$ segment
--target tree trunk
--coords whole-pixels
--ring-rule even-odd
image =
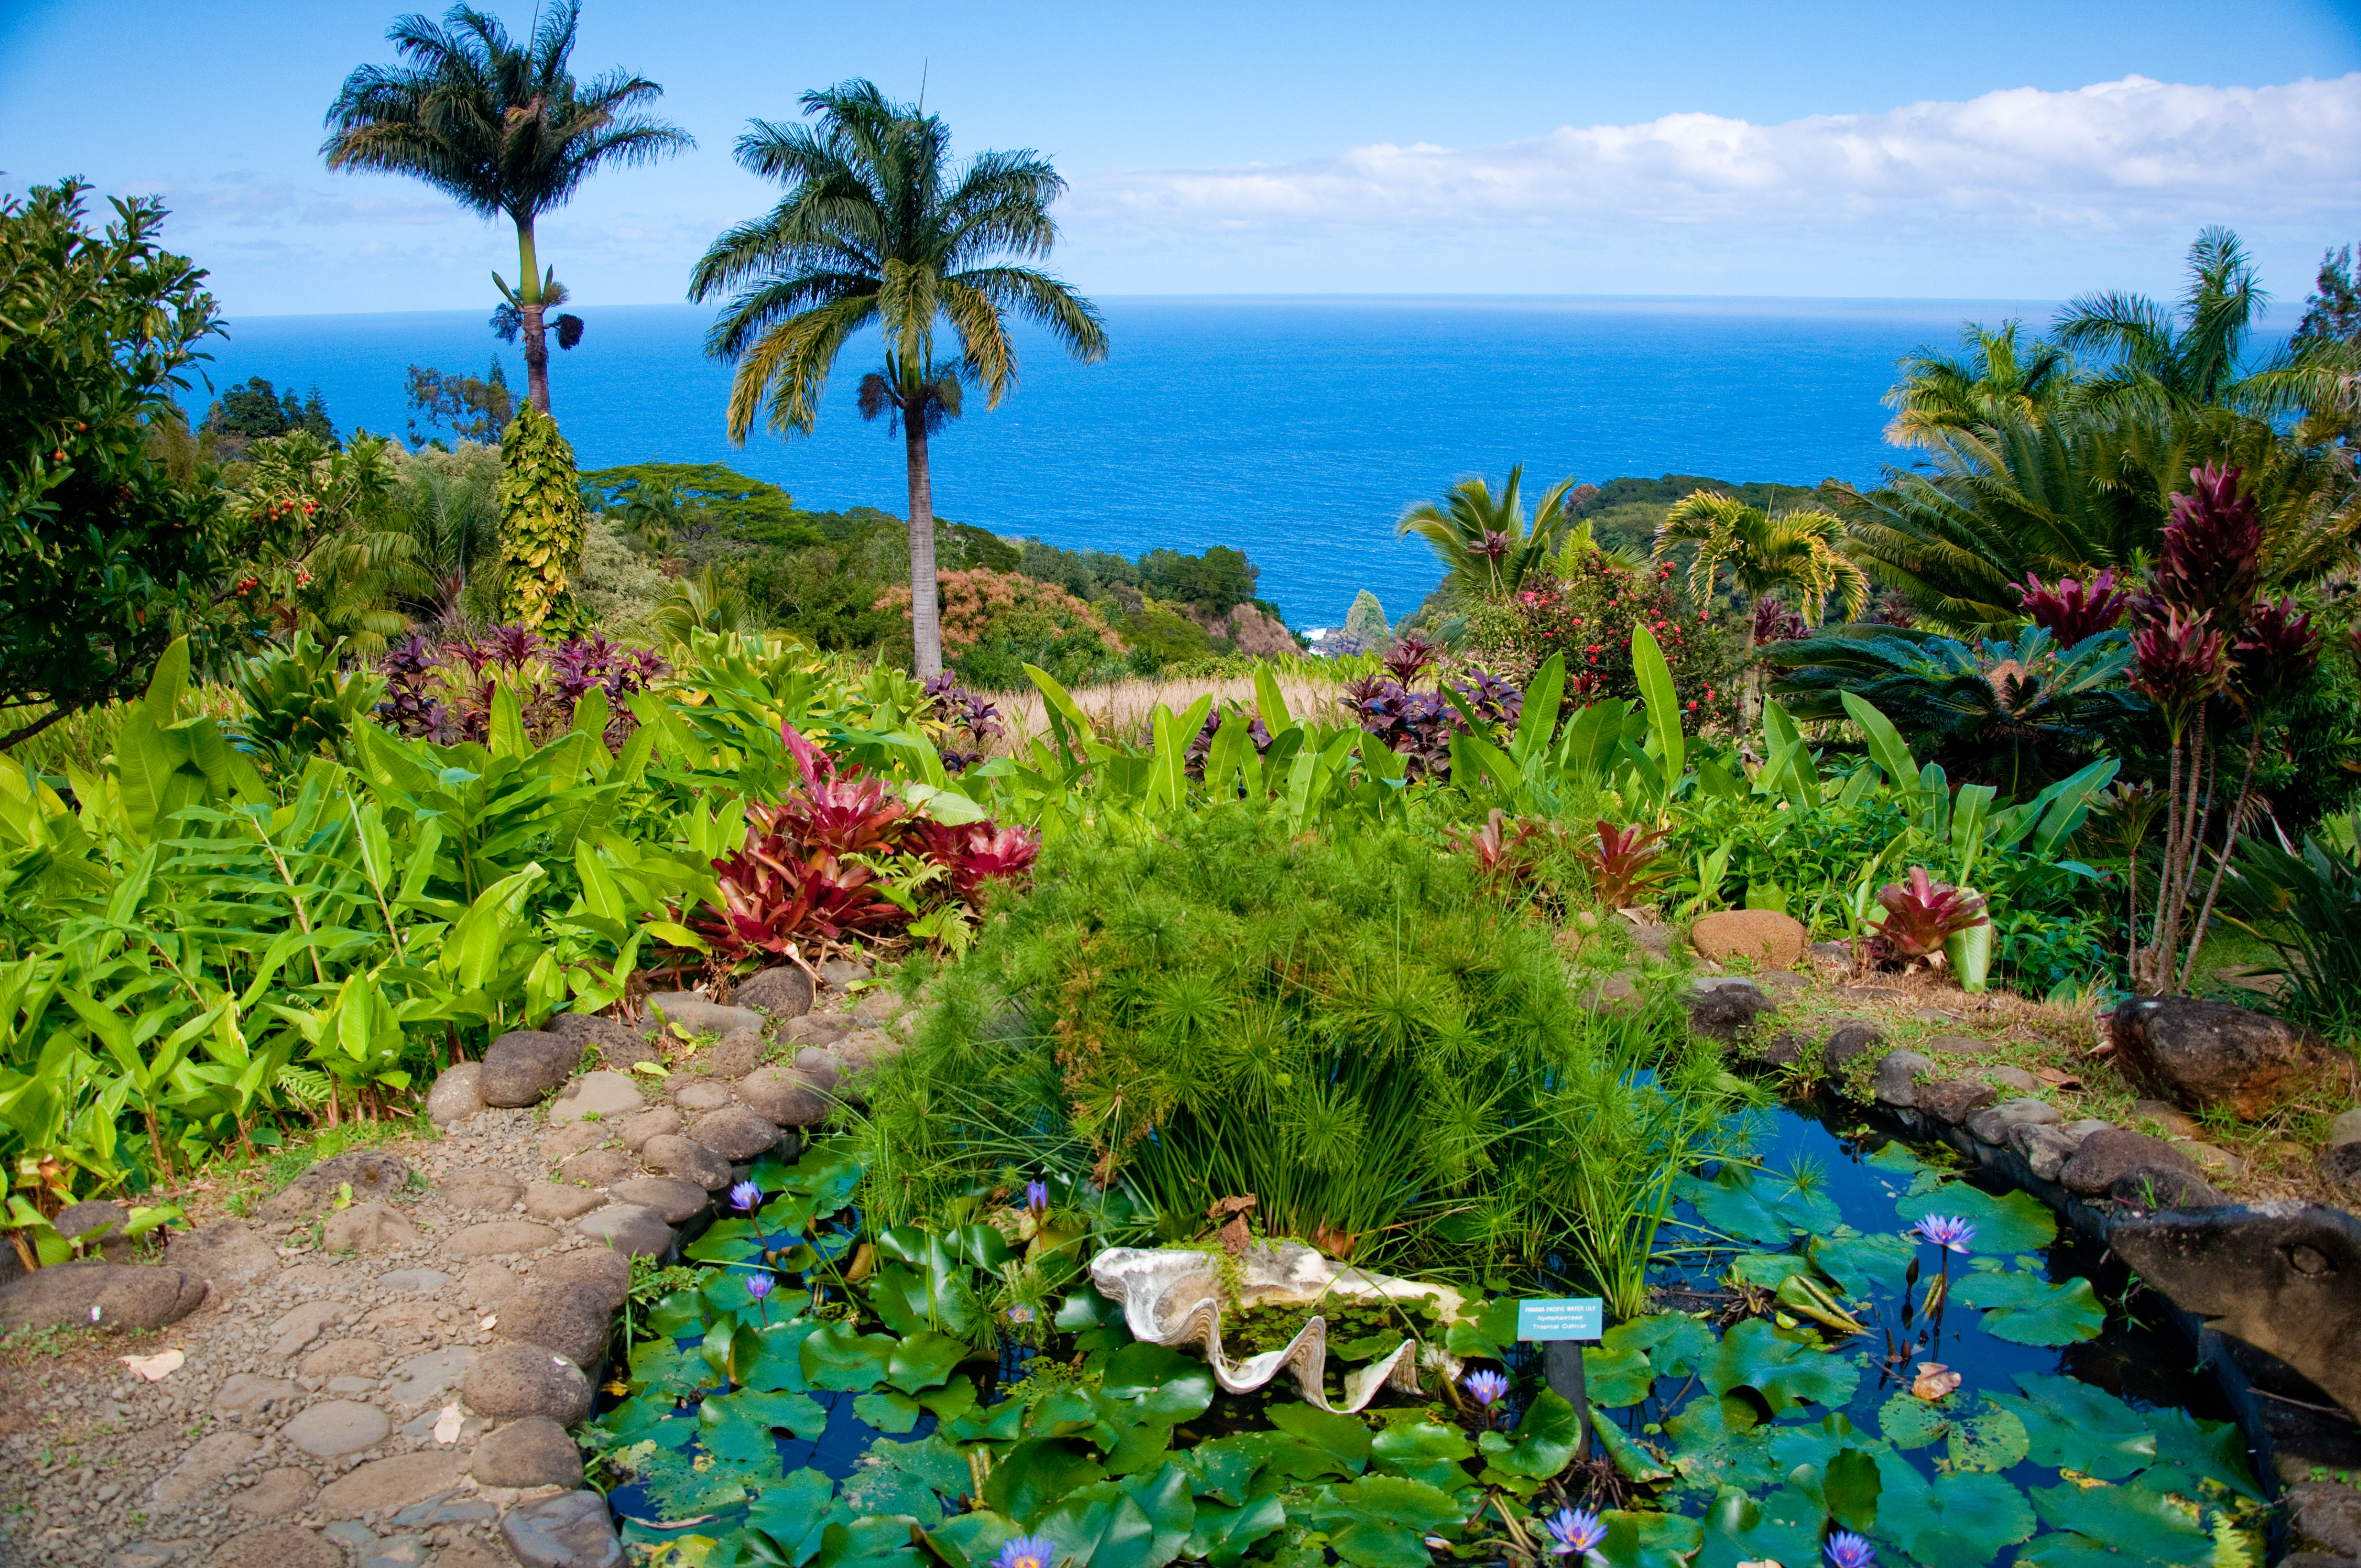
[[[550,411],[548,378],[548,351],[544,334],[543,297],[533,222],[529,216],[517,219],[522,279],[518,293],[522,321],[522,341],[529,384],[529,401],[535,410],[546,415]]]
[[[914,412],[906,411],[904,421],[908,491],[914,658],[915,674],[922,680],[939,674],[943,668],[937,581],[936,548],[924,407]]]

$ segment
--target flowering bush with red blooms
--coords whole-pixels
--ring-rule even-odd
[[[516,692],[527,737],[541,745],[571,727],[577,702],[594,687],[605,693],[609,710],[604,739],[610,751],[621,748],[638,725],[626,699],[671,672],[668,664],[652,651],[623,648],[598,632],[552,644],[522,626],[504,625],[438,643],[415,634],[392,645],[376,666],[388,682],[388,697],[379,706],[379,722],[404,735],[445,744],[488,740],[490,707],[496,689],[506,685]]]
[[[944,657],[967,681],[990,690],[1016,690],[1026,686],[1021,664],[1031,662],[1069,685],[1121,675],[1124,643],[1093,607],[1059,586],[1014,574],[980,568],[939,572],[937,586]],[[896,611],[907,620],[912,593],[906,585],[888,588],[873,608]]]
[[[1022,878],[1038,855],[1038,837],[1020,828],[998,828],[989,822],[952,826],[920,818],[886,781],[849,767],[840,773],[834,761],[790,726],[782,725],[782,737],[801,772],[803,785],[776,805],[749,804],[746,840],[736,852],[715,860],[720,901],[689,921],[690,927],[709,940],[717,956],[734,963],[763,953],[812,960],[851,934],[891,935],[905,930],[939,887],[970,902],[986,882]],[[921,875],[930,867],[941,868],[939,879]]]
[[[1730,634],[1687,604],[1668,566],[1631,571],[1594,552],[1566,578],[1543,574],[1528,576],[1520,590],[1502,600],[1476,607],[1466,616],[1472,640],[1486,665],[1521,684],[1553,653],[1563,654],[1567,675],[1565,700],[1574,707],[1607,698],[1641,699],[1630,653],[1633,630],[1648,626],[1667,660],[1689,728],[1730,729],[1737,722],[1743,653]]]

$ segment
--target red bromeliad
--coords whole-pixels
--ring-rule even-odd
[[[1948,883],[1932,882],[1924,867],[1913,866],[1905,883],[1888,884],[1876,896],[1886,916],[1877,928],[1876,942],[1889,956],[1905,959],[1926,959],[1940,953],[1949,936],[1989,923],[1982,899]]]
[[[2062,647],[2070,647],[2119,624],[2133,598],[2129,590],[2117,587],[2113,568],[2102,571],[2086,584],[2066,576],[2047,587],[2030,572],[2022,585],[2014,585],[2028,618],[2052,636]]]
[[[1639,906],[1642,898],[1653,897],[1660,884],[1670,876],[1673,868],[1655,864],[1665,831],[1649,830],[1637,824],[1620,828],[1601,819],[1597,825],[1597,848],[1579,852],[1577,857],[1592,875],[1595,892],[1607,906],[1617,909]]]

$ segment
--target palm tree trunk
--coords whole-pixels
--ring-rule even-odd
[[[522,322],[522,350],[527,370],[530,405],[545,415],[550,411],[548,378],[548,351],[544,334],[543,300],[533,220],[529,215],[517,218],[522,278],[518,294]]]
[[[914,656],[915,674],[921,679],[931,678],[943,671],[937,580],[936,545],[926,431],[926,411],[923,406],[913,411],[906,408],[904,422],[908,493]]]

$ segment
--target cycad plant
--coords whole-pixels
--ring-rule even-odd
[[[1948,355],[1924,345],[1900,361],[1903,378],[1883,400],[1898,411],[1884,432],[1886,441],[1899,446],[1922,447],[1933,444],[1936,432],[1971,429],[2004,413],[2037,421],[2071,391],[2076,375],[2071,354],[2061,345],[2038,339],[2020,343],[2021,323],[2012,318],[1995,332],[1971,322],[1960,332],[1964,355]]]
[[[1528,522],[1521,496],[1521,465],[1511,468],[1498,493],[1481,477],[1466,478],[1451,488],[1441,500],[1419,502],[1404,513],[1397,527],[1398,536],[1416,533],[1429,543],[1450,574],[1448,581],[1469,597],[1496,598],[1516,590],[1529,574],[1547,567],[1574,521],[1565,500],[1578,481],[1570,476],[1544,492]]]

